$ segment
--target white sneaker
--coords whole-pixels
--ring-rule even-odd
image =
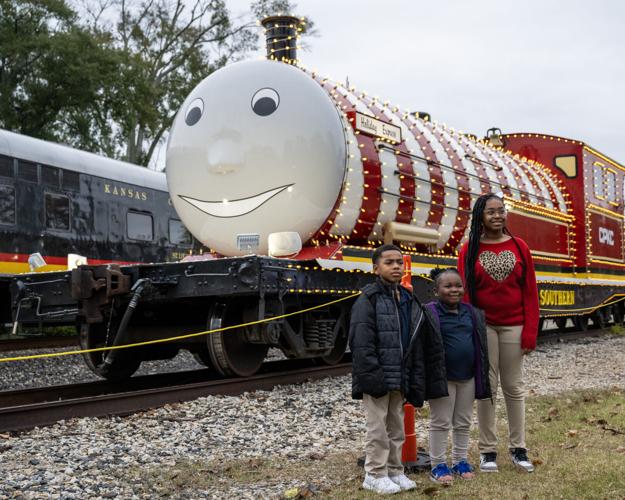
[[[388,494],[392,494],[400,492],[401,490],[400,486],[391,480],[390,480],[388,476],[378,477],[377,478],[369,474],[366,474],[364,481],[362,485],[364,489],[370,490],[383,495]]]
[[[480,456],[480,472],[498,472],[498,467],[496,462],[497,454],[493,452],[488,453],[482,453]]]
[[[393,476],[389,476],[389,479],[394,483],[400,487],[402,491],[407,490],[416,489],[416,483],[408,478],[404,473],[397,475]]]
[[[510,451],[512,461],[515,465],[529,473],[534,472],[534,466],[527,456],[527,450],[524,448],[512,448]]]

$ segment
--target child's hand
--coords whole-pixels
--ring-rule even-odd
[[[522,354],[525,355],[529,354],[534,351],[532,350],[534,349],[531,349],[523,348],[522,350]]]

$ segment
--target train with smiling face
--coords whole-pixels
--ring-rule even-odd
[[[494,130],[482,141],[322,77],[292,64],[299,19],[282,17],[265,19],[269,60],[234,63],[210,75],[189,94],[172,125],[167,150],[167,180],[172,204],[189,231],[212,252],[205,258],[186,262],[122,267],[83,266],[63,276],[68,285],[57,287],[54,300],[49,299],[51,285],[34,277],[13,282],[14,304],[36,300],[40,310],[50,312],[74,305],[78,310],[81,345],[85,348],[120,345],[154,339],[176,339],[146,347],[85,354],[88,366],[100,375],[114,380],[130,376],[144,359],[169,357],[184,348],[223,375],[251,375],[260,368],[269,347],[277,347],[291,358],[316,358],[327,363],[338,363],[346,347],[350,299],[371,278],[370,254],[381,242],[396,242],[411,258],[413,285],[420,296],[427,297],[431,284],[421,276],[433,267],[455,265],[458,248],[467,237],[472,203],[481,193],[499,192],[507,205],[509,230],[526,240],[534,256],[539,283],[542,321],[553,318],[563,330],[571,319],[577,328],[623,321],[622,299],[625,295],[623,248],[623,167],[585,145],[568,139],[524,134],[503,135]],[[185,335],[210,330],[209,335]]]

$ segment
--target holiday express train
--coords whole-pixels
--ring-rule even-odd
[[[181,259],[192,249],[194,242],[171,206],[164,174],[119,161],[52,143],[0,130],[0,273],[2,277],[0,284],[0,323],[10,321],[8,290],[8,276],[15,273],[24,273],[36,267],[38,272],[54,271],[68,268],[68,259],[93,264],[109,263],[158,262]]]
[[[542,320],[553,317],[561,328],[572,319],[577,328],[622,321],[625,286],[622,232],[625,168],[579,141],[533,134],[494,135],[487,140],[478,140],[329,80],[291,64],[274,60],[236,62],[208,76],[188,95],[171,128],[166,158],[169,196],[180,219],[199,242],[211,249],[210,259],[123,267],[85,266],[55,278],[38,274],[14,279],[10,287],[15,321],[33,321],[33,305],[28,312],[21,306],[35,303],[37,315],[77,310],[81,347],[117,346],[213,329],[211,335],[186,336],[147,347],[84,354],[88,365],[97,374],[116,381],[131,376],[143,360],[171,357],[186,348],[201,362],[224,375],[251,375],[260,368],[269,347],[279,348],[291,358],[318,358],[328,363],[339,362],[346,346],[350,306],[356,292],[372,278],[370,256],[381,242],[396,242],[412,260],[413,286],[422,299],[427,297],[432,284],[420,276],[433,267],[455,265],[458,248],[467,239],[472,204],[481,193],[501,193],[507,206],[509,230],[528,242],[536,262]],[[298,19],[274,18],[266,20],[269,55],[292,62]]]
[[[267,254],[270,234],[296,231],[305,245],[296,258],[321,258],[324,266],[369,269],[371,249],[384,241],[398,243],[412,258],[413,274],[427,272],[432,266],[455,265],[458,248],[468,237],[472,204],[481,193],[501,192],[508,210],[508,228],[528,243],[536,262],[542,318],[553,317],[561,327],[569,316],[583,330],[591,319],[599,325],[613,317],[620,323],[624,317],[621,299],[625,290],[623,242],[625,167],[578,141],[546,135],[528,134],[498,135],[482,141],[426,119],[300,68],[274,60],[234,63],[205,78],[188,96],[173,125],[167,151],[167,176],[172,202],[187,228],[204,244],[222,255]],[[297,21],[272,20],[266,23],[270,55],[277,56],[281,30]],[[298,252],[298,243],[279,250],[283,255]],[[286,49],[279,58],[290,61],[296,57]]]

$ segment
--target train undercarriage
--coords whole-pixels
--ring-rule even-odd
[[[320,363],[335,364],[341,360],[347,347],[349,312],[359,290],[374,278],[373,274],[361,271],[322,267],[318,262],[249,256],[177,263],[147,264],[120,267],[115,265],[82,266],[72,271],[18,275],[11,280],[10,293],[14,322],[24,325],[47,324],[75,324],[86,365],[99,376],[114,381],[126,379],[134,374],[144,360],[171,359],[183,348],[191,352],[198,362],[224,376],[250,376],[259,370],[270,348],[278,348],[289,358],[313,358]],[[541,301],[541,329],[578,330],[623,323],[625,312],[621,286],[572,286],[568,283],[538,282]],[[413,289],[424,302],[430,298],[431,281],[419,276],[413,276]],[[141,344],[126,349],[118,346]]]
[[[250,376],[259,370],[270,348],[279,348],[287,358],[314,358],[321,363],[336,364],[342,359],[347,346],[349,311],[359,289],[372,279],[371,273],[324,270],[314,261],[293,261],[252,256],[185,263],[122,266],[84,266],[69,272],[23,275],[15,279],[11,286],[16,321],[26,325],[64,318],[75,321],[86,365],[98,375],[110,380],[120,380],[130,377],[139,367],[142,361],[173,358],[182,348],[191,351],[197,361],[224,376]],[[146,342],[147,345],[119,349],[115,347]]]

